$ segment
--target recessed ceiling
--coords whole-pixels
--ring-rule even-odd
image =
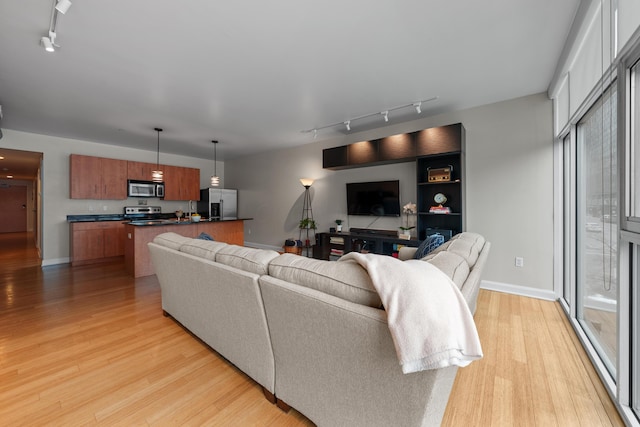
[[[155,126],[163,127],[161,151],[198,157],[211,157],[210,140],[220,140],[220,159],[313,142],[313,134],[301,132],[436,96],[437,100],[423,104],[421,115],[426,116],[546,91],[580,0],[494,0],[486,2],[433,0],[378,2],[360,0],[315,2],[295,0],[237,2],[146,0],[74,1],[67,14],[58,16],[56,53],[47,53],[38,42],[47,35],[53,2],[49,0],[1,1],[0,6],[0,102],[3,106],[3,128],[144,149],[155,151]],[[377,124],[374,118],[350,123],[353,131],[386,125],[381,115]],[[418,117],[411,108],[389,115],[389,123]],[[346,133],[344,126],[319,130],[318,140]]]

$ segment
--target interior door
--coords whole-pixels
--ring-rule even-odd
[[[27,231],[27,186],[8,186],[6,187],[0,187],[0,233],[23,232]]]

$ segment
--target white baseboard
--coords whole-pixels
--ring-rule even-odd
[[[274,250],[279,252],[283,252],[283,248],[278,246],[274,246],[257,243],[244,241],[244,246],[253,248],[264,249]]]
[[[480,286],[483,289],[529,297],[551,301],[555,301],[557,298],[554,291],[515,285],[497,282],[482,280]]]
[[[61,264],[70,263],[70,259],[71,258],[67,257],[66,258],[50,259],[42,260],[41,266],[43,267]]]

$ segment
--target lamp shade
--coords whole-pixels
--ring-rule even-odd
[[[313,184],[314,180],[309,178],[304,178],[300,179],[301,184],[305,187],[309,187]]]

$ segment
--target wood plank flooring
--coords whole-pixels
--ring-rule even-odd
[[[308,426],[313,424],[295,410],[285,414],[264,398],[258,385],[170,319],[162,316],[159,287],[155,276],[134,279],[126,274],[123,263],[75,267],[64,265],[41,268],[29,233],[0,233],[0,425],[31,425],[268,426]],[[481,290],[476,318],[485,358],[459,370],[443,423],[447,426],[589,426],[623,425],[597,376],[557,303]]]

